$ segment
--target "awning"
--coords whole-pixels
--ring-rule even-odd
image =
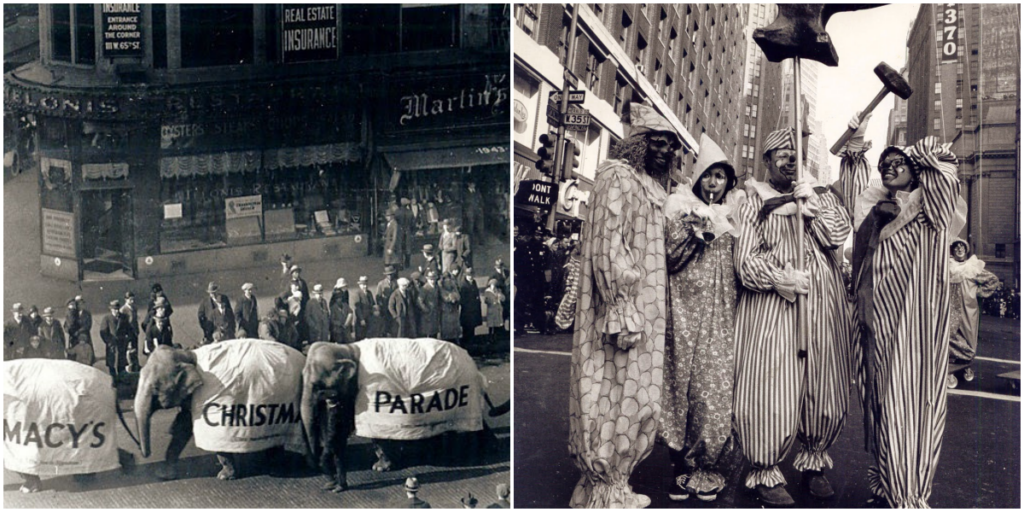
[[[500,146],[469,146],[427,150],[418,150],[406,152],[385,153],[385,158],[390,169],[394,171],[428,170],[435,169],[478,166],[483,165],[507,165],[509,161],[508,147]]]

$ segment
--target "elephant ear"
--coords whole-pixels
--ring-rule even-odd
[[[179,405],[193,394],[203,383],[201,376],[195,366],[191,364],[178,362],[174,366],[169,375],[158,383],[156,393],[161,406],[165,408],[171,408]]]
[[[338,374],[338,382],[340,388],[354,394],[358,389],[358,362],[348,359],[342,359],[338,361],[335,369]]]

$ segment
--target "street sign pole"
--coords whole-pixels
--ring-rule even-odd
[[[564,121],[564,116],[568,109],[569,96],[575,85],[571,83],[569,77],[574,64],[576,49],[576,35],[579,13],[579,4],[568,4],[572,9],[572,14],[570,28],[568,34],[569,43],[560,104],[559,114],[563,121],[559,124],[555,149],[555,163],[553,179],[557,185],[564,177],[563,165],[565,156],[565,135],[566,129]],[[546,226],[548,231],[554,233],[557,208],[551,207]]]

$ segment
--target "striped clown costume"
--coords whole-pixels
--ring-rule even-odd
[[[798,245],[795,229],[798,206],[792,194],[782,194],[768,183],[748,181],[748,202],[739,209],[740,234],[734,247],[735,268],[742,285],[736,313],[736,366],[734,400],[735,430],[752,467],[745,483],[749,489],[761,485],[771,488],[787,483],[778,466],[799,438],[800,448],[793,465],[800,471],[822,471],[833,466],[828,450],[839,436],[847,415],[852,354],[848,301],[835,249],[843,244],[851,230],[849,216],[840,196],[830,187],[815,187],[821,209],[814,217],[804,215],[804,269],[810,273],[810,287],[806,299],[810,327],[806,357],[798,357],[798,308],[795,296],[787,292],[787,262],[795,268]],[[796,149],[792,128],[771,132],[764,143],[766,156],[774,149]]]
[[[875,460],[869,471],[869,484],[874,495],[895,508],[927,508],[941,446],[946,414],[950,284],[948,247],[966,221],[966,203],[960,198],[956,156],[949,151],[949,144],[938,144],[935,137],[927,137],[909,148],[891,147],[882,152],[881,159],[896,151],[909,161],[919,183],[912,190],[893,193],[883,187],[869,187],[862,192],[855,207],[854,282],[857,301],[854,332],[859,385],[863,401],[866,448]],[[882,202],[888,203],[887,212],[881,208]]]

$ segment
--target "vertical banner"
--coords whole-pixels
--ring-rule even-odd
[[[957,62],[958,58],[959,32],[959,10],[957,4],[942,4],[942,15],[941,32],[942,30],[941,47],[941,63],[948,63]]]
[[[333,4],[312,5],[308,4],[292,5],[285,4],[282,8],[281,53],[283,62],[289,63],[336,59],[338,52],[337,23],[337,7]]]
[[[108,4],[104,3],[102,7],[103,49],[106,57],[143,57],[141,41],[141,4]]]

